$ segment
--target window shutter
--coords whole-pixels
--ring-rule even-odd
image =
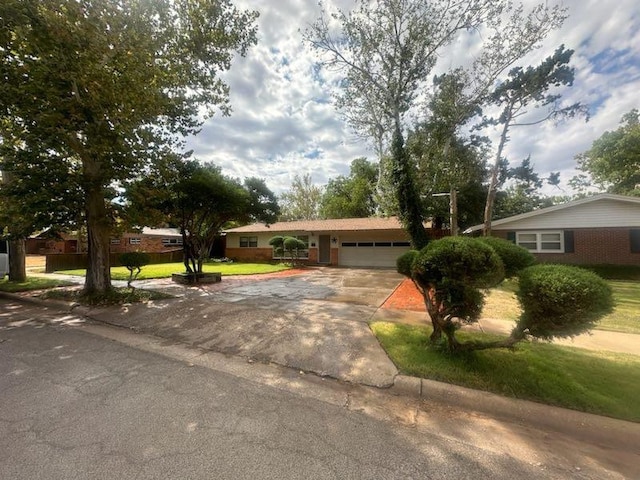
[[[569,230],[565,230],[564,233],[564,252],[567,253],[573,253],[575,252],[574,243],[574,231]]]
[[[516,232],[512,231],[508,231],[506,236],[507,240],[513,243],[516,243]]]
[[[631,253],[640,253],[640,229],[630,229],[629,234],[630,232],[630,247]]]

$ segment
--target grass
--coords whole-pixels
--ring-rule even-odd
[[[640,422],[640,356],[603,352],[594,352],[542,343],[519,343],[514,351],[500,349],[474,352],[461,356],[454,356],[436,347],[429,345],[430,328],[375,321],[370,327],[390,357],[402,373],[492,392],[504,395],[636,422]],[[465,332],[459,332],[460,340],[497,338],[490,335]]]
[[[113,305],[126,303],[149,302],[147,301],[175,298],[170,295],[155,291],[114,287],[107,295],[84,295],[80,289],[68,290],[70,289],[49,291],[41,295],[41,298],[56,299],[70,301],[74,301],[84,305],[101,306]]]
[[[260,274],[277,272],[290,269],[291,265],[277,264],[247,263],[212,263],[203,265],[203,272],[221,272],[223,276],[234,275],[241,275]],[[138,280],[158,278],[166,278],[170,277],[172,273],[185,272],[184,263],[167,263],[165,264],[154,264],[143,267],[141,272],[137,279]],[[129,271],[124,267],[111,267],[111,278],[114,280],[128,280],[129,276]],[[67,270],[56,272],[64,274],[84,276],[86,272],[85,268],[75,270]]]
[[[640,281],[607,280],[613,290],[615,305],[614,311],[601,319],[595,329],[602,330],[636,334],[640,334]],[[515,294],[517,290],[517,282],[513,280],[507,280],[497,288],[489,290],[481,317],[515,321],[519,317],[521,310]]]
[[[69,286],[74,284],[62,280],[36,277],[27,277],[27,282],[11,282],[5,279],[0,280],[0,291],[9,292],[11,293],[35,290],[48,289],[63,286]]]

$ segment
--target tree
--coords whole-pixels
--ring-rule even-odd
[[[532,262],[532,256],[503,240],[496,242],[483,239],[464,237],[449,237],[434,241],[421,251],[409,251],[397,260],[397,271],[412,279],[422,295],[433,326],[431,342],[436,343],[445,335],[447,349],[452,352],[472,351],[493,348],[510,348],[530,335],[537,338],[548,339],[576,335],[589,330],[603,316],[611,311],[613,303],[611,289],[604,280],[591,272],[577,267],[562,265],[540,265],[526,266]],[[507,270],[511,273],[518,272],[519,280],[518,298],[521,304],[523,313],[509,336],[496,341],[472,341],[460,342],[455,333],[462,325],[476,322],[481,314],[484,301],[484,289],[494,286],[503,279],[505,260],[508,265]]]
[[[274,195],[260,179],[252,178],[245,180],[244,185],[234,179],[222,175],[219,168],[212,164],[201,164],[196,161],[183,161],[178,155],[159,162],[150,174],[128,185],[126,193],[129,222],[139,227],[144,226],[172,225],[179,228],[183,238],[183,247],[185,268],[188,273],[202,273],[202,265],[209,256],[213,243],[224,225],[231,221],[249,222],[253,221],[274,222],[279,212]]]
[[[633,109],[623,116],[619,128],[613,131],[606,131],[601,137],[594,141],[590,149],[577,156],[578,168],[590,176],[591,182],[586,178],[587,183],[595,183],[600,189],[605,189],[611,193],[640,196],[640,113],[637,109]]]
[[[586,115],[586,107],[579,102],[563,107],[559,106],[560,94],[548,92],[554,88],[572,85],[574,77],[574,68],[568,65],[574,50],[566,50],[562,44],[552,56],[548,57],[539,65],[535,67],[530,66],[526,68],[518,67],[511,70],[507,79],[498,85],[491,95],[491,101],[500,108],[500,115],[495,118],[485,119],[485,124],[502,125],[501,133],[491,174],[484,214],[484,223],[483,232],[486,237],[491,234],[491,226],[498,183],[500,164],[503,159],[504,148],[509,139],[508,134],[511,127],[536,125],[551,119],[559,119],[571,117],[582,114]],[[544,108],[548,111],[542,116],[531,119],[526,119],[525,115],[529,114],[531,108]]]
[[[219,74],[229,68],[234,52],[244,55],[248,47],[256,41],[255,19],[258,13],[238,10],[229,1],[145,0],[43,0],[38,2],[9,0],[0,5],[0,75],[3,81],[0,87],[0,136],[5,147],[13,149],[9,157],[19,158],[18,153],[44,151],[49,154],[43,160],[60,166],[46,169],[60,173],[50,180],[82,194],[82,209],[87,225],[89,262],[84,293],[104,293],[111,287],[109,269],[109,235],[114,218],[111,200],[115,197],[119,183],[134,176],[149,160],[159,155],[168,146],[180,146],[180,135],[195,133],[202,121],[201,113],[213,114],[217,107],[224,115],[229,113],[228,88]]]
[[[498,191],[495,199],[494,218],[499,219],[532,211],[538,209],[548,207],[553,205],[561,199],[556,198],[543,195],[540,191],[545,181],[547,184],[557,186],[559,182],[559,172],[552,172],[547,179],[541,179],[539,175],[535,172],[529,157],[526,157],[519,166],[507,169],[506,178],[512,182],[506,189]]]
[[[132,288],[132,282],[136,280],[144,266],[148,265],[150,261],[149,255],[143,252],[139,252],[128,252],[122,253],[119,257],[120,262],[129,272],[129,277],[127,281],[127,287]]]
[[[314,185],[310,174],[306,174],[301,177],[296,174],[292,182],[291,188],[280,196],[282,214],[281,218],[286,221],[299,220],[314,220],[319,218],[320,203],[322,198],[322,188]]]
[[[375,197],[375,192],[378,174],[378,170],[375,164],[368,162],[366,158],[360,158],[352,160],[349,177],[339,176],[329,181],[324,191],[320,208],[320,214],[322,218],[363,218],[372,216],[376,212]]]
[[[350,13],[339,11],[331,16],[325,12],[305,33],[306,41],[321,54],[324,66],[338,71],[344,76],[336,95],[336,105],[354,129],[375,142],[381,161],[385,153],[390,153],[392,164],[390,170],[399,207],[399,215],[415,246],[422,247],[426,242],[421,208],[413,208],[421,202],[414,176],[407,174],[410,170],[405,152],[404,137],[406,126],[406,115],[420,94],[425,92],[426,82],[443,49],[462,36],[474,31],[487,37],[478,39],[486,47],[473,65],[475,98],[483,98],[488,87],[494,83],[498,75],[529,51],[553,28],[559,26],[564,18],[562,8],[539,5],[525,13],[522,6],[514,9],[510,3],[496,0],[465,0],[458,2],[419,0],[362,0]],[[340,24],[340,31],[336,33],[331,18]]]
[[[481,189],[486,173],[484,158],[487,140],[475,135],[463,135],[462,130],[463,125],[480,112],[479,108],[465,93],[465,72],[459,71],[434,78],[435,90],[428,104],[429,117],[411,130],[407,139],[407,148],[417,172],[417,181],[425,206],[425,215],[434,218],[449,218],[450,209],[458,198],[455,218],[450,219],[456,224],[450,227],[455,230],[460,217],[463,225],[472,225],[479,222],[468,223],[476,214],[477,203],[474,199],[474,193]],[[446,201],[439,200],[436,196],[444,193],[450,193]]]

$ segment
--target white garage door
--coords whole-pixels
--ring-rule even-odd
[[[376,242],[372,241],[343,241],[340,245],[340,253],[339,264],[343,266],[364,267],[396,267],[396,259],[411,248],[408,241],[397,241],[393,242],[389,241]]]

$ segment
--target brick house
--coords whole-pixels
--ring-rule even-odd
[[[124,232],[120,237],[112,237],[110,240],[110,252],[115,253],[121,253],[133,251],[139,251],[151,253],[159,253],[182,249],[182,237],[178,228],[159,228],[157,229],[144,227],[141,233]]]
[[[54,232],[49,229],[43,231],[26,239],[25,247],[27,254],[44,255],[49,254],[78,253],[78,241],[75,235],[61,232]]]
[[[294,236],[305,242],[308,248],[298,253],[301,259],[307,264],[334,265],[360,267],[395,267],[396,258],[410,249],[409,237],[396,217],[387,218],[360,218],[281,222],[267,226],[263,224],[254,224],[227,230],[225,256],[241,261],[260,261],[267,262],[283,260],[269,244],[269,239],[275,236]],[[436,239],[446,232],[429,228],[429,235]]]
[[[492,235],[510,240],[530,250],[540,262],[549,262],[573,264],[601,264],[640,265],[640,197],[633,197],[609,194],[601,194],[502,219],[492,222]],[[467,229],[464,234],[482,231],[482,224]]]

